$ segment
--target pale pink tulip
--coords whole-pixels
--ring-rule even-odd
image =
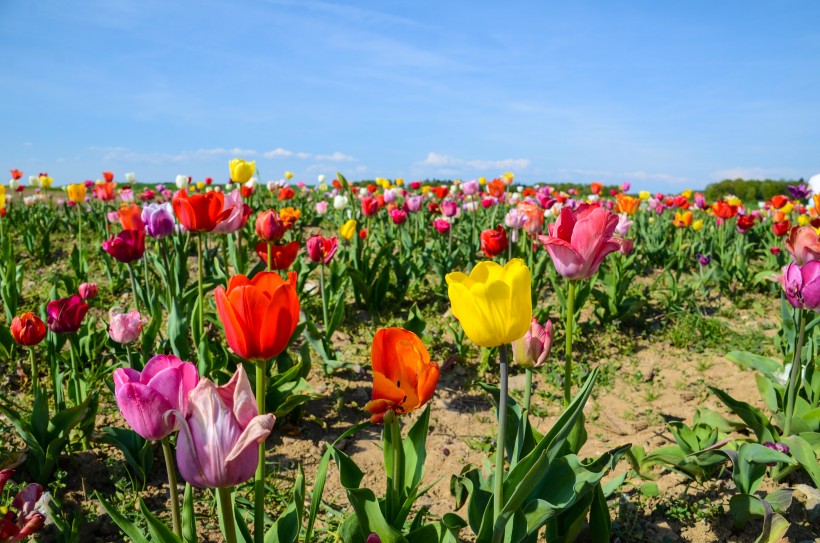
[[[112,340],[121,344],[127,344],[136,341],[140,336],[144,320],[138,311],[134,310],[127,313],[114,315],[111,319],[109,330],[109,334]]]
[[[533,317],[531,325],[523,337],[512,342],[513,362],[524,367],[539,367],[545,364],[551,350],[554,336],[552,323],[548,319],[543,327],[538,324],[536,319]]]

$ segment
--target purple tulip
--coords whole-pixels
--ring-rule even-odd
[[[806,263],[801,266],[794,262],[783,268],[783,275],[779,277],[789,303],[796,308],[800,309],[804,308],[820,312],[820,261],[813,260]]]
[[[539,367],[545,364],[552,347],[554,335],[552,322],[549,319],[542,328],[535,318],[533,318],[530,326],[525,335],[521,338],[512,342],[513,362],[524,367]]]
[[[122,414],[131,427],[145,439],[157,441],[167,436],[178,428],[177,421],[172,418],[167,419],[163,416],[169,411],[187,412],[189,393],[196,387],[199,377],[195,366],[172,355],[157,355],[149,360],[142,372],[127,368],[119,368],[113,373],[116,400]]]
[[[225,386],[218,386],[208,379],[202,379],[194,390],[190,392],[187,411],[175,410],[165,415],[166,420],[177,419],[181,424],[176,450],[177,462],[182,476],[186,481],[199,488],[218,488],[238,485],[248,480],[254,475],[259,457],[258,443],[264,441],[273,429],[275,418],[273,414],[259,415],[256,402],[244,369],[240,364],[231,380]]]
[[[808,198],[812,193],[812,188],[803,183],[796,186],[787,186],[787,188],[791,194],[794,199],[799,200],[804,200]]]
[[[75,294],[68,298],[59,299],[50,301],[47,306],[47,326],[52,332],[60,334],[65,333],[72,333],[77,331],[88,311],[89,307],[81,298],[80,296]]]
[[[163,238],[173,233],[175,224],[176,223],[173,208],[170,202],[166,202],[161,204],[156,203],[148,204],[143,208],[141,217],[148,235],[154,238]]]
[[[405,203],[406,211],[414,213],[420,211],[422,207],[423,201],[422,196],[411,196],[406,198]]]

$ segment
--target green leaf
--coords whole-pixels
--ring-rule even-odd
[[[736,400],[725,392],[717,388],[709,386],[710,390],[728,407],[743,420],[746,424],[756,435],[759,442],[777,442],[779,436],[767,417],[759,410],[747,403]]]
[[[155,516],[149,510],[142,499],[140,499],[140,510],[146,521],[154,543],[182,543],[182,541],[163,523]]]
[[[803,467],[814,483],[815,487],[820,488],[820,465],[814,452],[811,446],[806,440],[801,437],[796,435],[792,435],[782,439],[789,446],[791,456]]]
[[[111,518],[114,522],[125,534],[132,543],[149,543],[146,535],[134,524],[125,517],[115,508],[101,497],[97,491],[95,491],[95,496],[100,503],[103,509]]]
[[[429,402],[409,431],[403,443],[405,468],[404,485],[403,493],[408,494],[416,489],[421,484],[426,458],[426,447],[430,413],[430,405]]]
[[[774,380],[774,374],[783,370],[783,365],[780,361],[767,357],[744,351],[732,351],[726,354],[726,358],[744,368],[749,369],[756,370],[772,380]]]
[[[197,543],[196,517],[195,517],[193,497],[193,488],[190,483],[186,483],[183,499],[183,505],[181,513],[181,519],[183,540],[187,543]]]
[[[600,484],[596,484],[593,493],[592,503],[590,508],[589,525],[591,540],[595,543],[610,543],[611,519],[607,503]]]

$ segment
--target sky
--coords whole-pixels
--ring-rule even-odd
[[[512,171],[521,182],[631,182],[634,188],[669,191],[697,188],[724,178],[807,178],[820,171],[820,2],[814,0],[645,2],[637,1],[514,2],[466,1],[340,2],[304,1],[28,0],[1,0],[0,5],[0,168],[24,170],[25,175],[47,172],[60,184],[99,178],[104,170],[135,173],[140,182],[164,182],[182,174],[225,182],[231,157],[256,160],[261,181],[281,179],[286,171],[309,183],[339,171],[349,179],[469,179]]]

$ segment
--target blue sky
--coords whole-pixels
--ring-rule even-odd
[[[61,184],[100,177],[100,171],[135,172],[142,182],[169,181],[179,173],[225,181],[228,161],[235,156],[257,160],[262,181],[281,178],[286,170],[309,182],[339,170],[351,179],[382,177],[411,179],[492,177],[511,170],[524,182],[629,181],[637,188],[680,190],[727,177],[808,178],[820,169],[820,1],[622,2],[401,2],[229,1],[100,0],[56,1],[3,0],[0,4],[0,62],[2,66],[0,167],[22,169],[27,175],[47,171]]]

